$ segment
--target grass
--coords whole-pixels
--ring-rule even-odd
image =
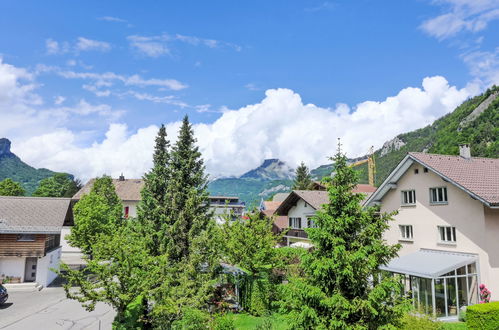
[[[249,330],[254,330],[258,326],[263,324],[267,318],[265,317],[257,317],[247,314],[233,314],[231,316],[234,321],[234,325],[236,329]],[[275,330],[283,330],[287,329],[287,323],[282,315],[275,314],[269,317],[272,321],[273,326],[272,329]]]
[[[442,329],[445,330],[463,330],[467,329],[466,323],[464,322],[448,322],[442,324]]]

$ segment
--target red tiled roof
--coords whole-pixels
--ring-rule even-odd
[[[368,184],[358,184],[353,190],[354,193],[372,193],[376,191],[377,187],[372,186]]]
[[[468,159],[458,156],[452,156],[414,152],[410,152],[409,155],[426,166],[434,171],[438,174],[447,178],[457,185],[474,194],[488,203],[492,205],[499,205],[499,159],[473,157]]]
[[[124,179],[126,180],[113,179],[113,185],[115,186],[116,192],[119,198],[124,201],[139,201],[141,198],[141,191],[144,185],[144,181],[140,179]],[[74,200],[79,200],[84,195],[90,193],[92,187],[96,179],[91,179],[76,194],[71,198]]]

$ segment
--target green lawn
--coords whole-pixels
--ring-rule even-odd
[[[257,317],[246,314],[234,314],[231,316],[234,321],[234,325],[236,329],[243,329],[251,330],[255,329],[258,325],[263,325],[266,319],[270,319],[272,322],[272,330],[283,330],[287,329],[285,320],[283,316],[279,315],[274,315],[267,318],[263,317]]]
[[[466,323],[462,322],[449,322],[447,323],[443,323],[443,330],[463,330],[467,329]]]

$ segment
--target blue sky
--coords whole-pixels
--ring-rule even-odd
[[[306,144],[298,155],[290,155],[283,151],[309,136],[311,141],[323,139],[312,132],[295,125],[302,117],[327,111],[332,119],[331,126],[349,124],[351,130],[366,130],[356,124],[355,111],[374,102],[382,108],[390,97],[396,97],[405,90],[421,89],[424,95],[416,93],[405,100],[421,115],[404,124],[394,117],[394,128],[378,135],[380,128],[386,128],[386,120],[372,125],[370,134],[378,134],[377,138],[360,145],[354,142],[346,149],[356,156],[371,143],[379,147],[383,141],[409,129],[420,127],[451,110],[466,98],[499,81],[499,0],[383,1],[289,1],[143,1],[139,2],[109,1],[3,1],[0,5],[0,54],[4,67],[5,86],[15,89],[3,109],[9,122],[0,123],[0,133],[14,140],[20,154],[36,165],[74,172],[84,178],[104,172],[117,173],[120,165],[93,165],[84,169],[70,162],[64,154],[70,148],[75,152],[93,154],[92,146],[102,147],[120,124],[120,144],[113,145],[119,150],[143,129],[162,123],[168,124],[174,138],[177,121],[186,113],[196,125],[200,142],[211,173],[235,175],[268,157],[285,158],[292,166],[302,158],[313,166],[324,162],[325,156],[318,150],[309,152]],[[260,146],[256,151],[242,143],[256,135],[274,128],[283,132],[278,135],[267,134],[252,141]],[[62,147],[42,156],[35,141],[58,144]],[[284,125],[279,118],[286,117],[295,105],[304,109],[294,120]],[[431,84],[438,92],[422,87],[423,79],[441,77],[446,82]],[[229,151],[214,151],[224,138],[236,141]],[[148,159],[139,167],[129,171],[138,176],[150,164]],[[403,113],[403,104],[396,99],[398,105],[389,111]],[[337,129],[335,137],[347,137],[352,133]],[[232,130],[232,135],[220,136],[220,131]],[[262,128],[253,122],[271,121]],[[298,137],[287,138],[291,129]],[[266,91],[280,89],[270,97]],[[310,103],[316,106],[311,110],[305,106]],[[366,141],[370,135],[363,135],[361,140]],[[371,114],[380,110],[372,106]],[[10,82],[8,72],[14,75]]]

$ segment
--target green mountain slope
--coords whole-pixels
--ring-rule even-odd
[[[420,129],[399,135],[386,143],[383,147],[375,152],[376,166],[376,185],[380,185],[389,174],[408,152],[424,152],[453,155],[459,155],[459,144],[470,143],[472,156],[479,157],[488,157],[495,158],[499,157],[499,87],[495,86],[481,95],[471,98],[463,103],[452,112],[437,120],[432,124]],[[361,183],[367,183],[367,163],[356,167],[360,171]],[[322,176],[329,175],[331,171],[326,171]]]
[[[23,162],[22,160],[10,151],[11,142],[8,139],[0,138],[0,181],[9,178],[15,181],[20,182],[25,190],[27,195],[31,195],[37,187],[40,181],[45,178],[50,177],[56,173],[46,169],[36,169]]]

